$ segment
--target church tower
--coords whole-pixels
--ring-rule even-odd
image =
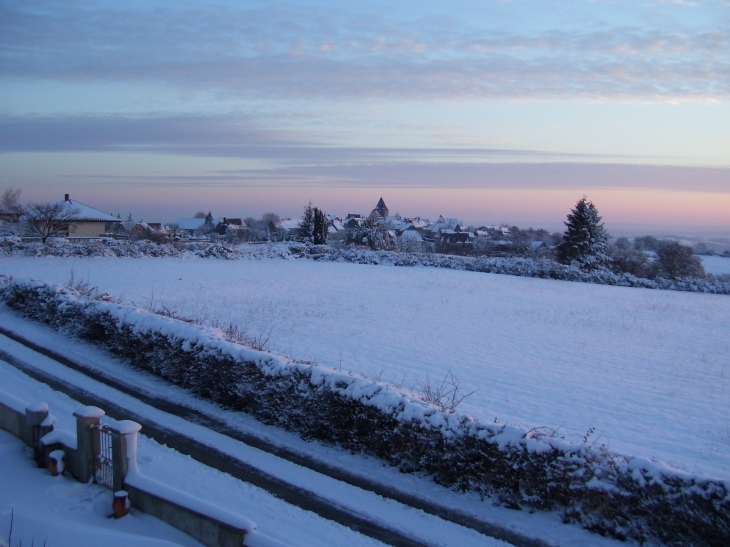
[[[376,206],[368,217],[373,218],[376,220],[385,219],[389,216],[389,211],[387,207],[384,202],[383,198],[381,197]]]

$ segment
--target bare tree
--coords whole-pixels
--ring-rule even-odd
[[[27,211],[24,217],[24,228],[27,235],[41,238],[44,245],[48,237],[60,235],[68,228],[69,222],[73,221],[76,216],[79,212],[78,208],[71,206],[67,201],[55,203],[33,203],[28,205]]]
[[[0,195],[0,235],[16,235],[20,233],[20,225],[19,220],[23,213],[23,207],[20,200],[21,189],[16,189],[12,187],[8,187]]]
[[[656,257],[653,265],[656,275],[660,277],[666,277],[670,279],[676,279],[682,277],[705,277],[705,272],[699,257],[695,256],[692,248],[677,241],[669,240],[667,241],[661,241],[656,250]]]
[[[271,212],[267,213],[264,213],[261,218],[261,219],[267,226],[271,221],[274,225],[278,224],[281,219],[280,218],[278,214]]]
[[[18,215],[23,213],[23,207],[20,201],[20,195],[22,190],[11,187],[7,187],[0,196],[0,209],[5,213],[13,213]]]

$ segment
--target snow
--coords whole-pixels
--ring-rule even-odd
[[[278,428],[262,425],[246,414],[227,411],[145,373],[126,368],[97,348],[66,338],[61,334],[0,309],[0,324],[55,349],[66,356],[155,395],[219,418],[231,427],[247,432],[357,474],[380,482],[495,524],[541,539],[551,545],[566,547],[627,545],[588,532],[575,525],[562,525],[560,514],[509,510],[480,499],[477,494],[454,492],[413,474],[404,474],[376,459],[305,441]],[[142,415],[173,432],[179,431],[298,487],[307,490],[383,525],[404,531],[432,545],[502,547],[506,544],[363,490],[342,483],[248,446],[200,426],[166,414],[74,372],[16,343],[0,337],[0,349],[53,375]],[[138,468],[146,476],[219,506],[233,510],[257,523],[257,535],[251,545],[276,545],[269,538],[287,543],[293,547],[315,545],[330,546],[350,545],[355,546],[381,545],[308,512],[294,508],[252,486],[240,482],[227,475],[198,464],[193,460],[147,438],[142,430],[139,436]],[[6,388],[29,398],[48,401],[61,426],[71,428],[76,424],[71,416],[78,403],[33,380],[0,361],[0,381]]]
[[[73,212],[73,219],[79,221],[120,222],[118,218],[75,200],[70,199],[56,202],[56,205],[60,205],[64,207],[64,212],[71,209]],[[33,214],[32,210],[29,214]]]
[[[134,511],[121,520],[107,518],[111,511],[111,494],[109,490],[93,484],[81,484],[65,474],[53,478],[46,469],[38,469],[33,461],[30,449],[7,432],[0,430],[0,535],[6,542],[9,535],[11,515],[13,520],[11,545],[48,545],[54,547],[127,547],[131,545],[143,547],[197,547],[201,545],[186,535],[150,516]],[[63,451],[55,451],[50,454],[58,460],[63,456]]]
[[[68,430],[56,428],[45,435],[41,438],[41,443],[47,446],[57,443],[60,443],[70,448],[75,449],[77,448],[77,439],[76,434]]]
[[[218,521],[223,522],[235,528],[251,532],[256,529],[256,525],[253,521],[196,497],[162,483],[142,474],[136,468],[130,471],[125,479],[125,483],[163,499],[172,500],[178,505],[198,514],[206,516]]]
[[[730,275],[730,257],[714,255],[712,256],[700,256],[702,263],[706,273],[716,275]]]
[[[74,414],[79,417],[88,418],[100,418],[105,415],[105,411],[97,407],[91,406],[83,406],[78,408],[74,412]]]
[[[28,405],[27,409],[31,412],[48,412],[49,409],[47,404],[44,402],[39,402],[34,404]]]
[[[67,283],[71,272],[101,289],[124,297],[125,302],[147,308],[163,305],[185,316],[206,317],[221,324],[236,323],[255,336],[269,337],[269,346],[276,352],[335,368],[413,387],[427,379],[438,383],[450,370],[460,381],[465,393],[477,389],[458,409],[485,422],[495,421],[525,428],[548,425],[571,442],[581,443],[591,427],[596,429],[586,442],[618,454],[661,460],[692,473],[723,478],[730,477],[730,342],[727,337],[730,309],[726,296],[614,287],[426,268],[401,268],[307,261],[265,260],[222,261],[198,259],[74,259],[17,257],[1,259],[2,273],[16,277],[30,276]]]
[[[141,430],[141,425],[133,421],[129,420],[121,420],[117,422],[117,429],[121,435],[126,435],[138,432]]]

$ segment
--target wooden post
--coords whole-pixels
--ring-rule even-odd
[[[98,407],[86,406],[78,409],[74,412],[77,422],[77,450],[76,467],[72,472],[77,479],[81,482],[87,483],[95,476],[95,437],[98,445],[98,427],[100,422],[100,418],[105,415],[104,411]]]

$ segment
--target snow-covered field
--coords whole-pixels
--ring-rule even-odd
[[[225,261],[200,259],[74,259],[14,257],[0,259],[0,273],[67,283],[72,275],[143,307],[167,306],[181,314],[238,323],[252,335],[268,337],[273,351],[408,386],[427,380],[438,384],[450,370],[466,391],[476,390],[458,409],[484,420],[531,427],[548,426],[572,442],[605,445],[611,452],[659,459],[693,473],[730,479],[730,358],[730,296],[634,289],[426,268],[403,268],[277,259]]]
[[[700,256],[705,272],[716,275],[725,275],[730,274],[730,257],[714,255],[712,256]]]

